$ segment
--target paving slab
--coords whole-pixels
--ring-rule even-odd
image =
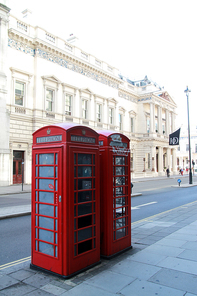
[[[186,250],[184,251],[177,256],[179,258],[185,259],[193,261],[196,261],[197,263],[197,250]]]
[[[154,244],[150,246],[149,246],[145,249],[147,253],[158,254],[162,255],[166,257],[170,256],[175,257],[176,257],[184,251],[184,249],[175,247],[167,246],[165,246]]]
[[[181,247],[188,241],[186,240],[181,240],[177,239],[169,238],[169,236],[167,237],[162,239],[157,242],[156,243],[156,244],[161,245],[176,247]]]
[[[163,269],[149,279],[150,282],[153,282],[162,285],[188,292],[193,293],[196,295],[197,295],[197,276],[182,272],[168,269]]]
[[[33,275],[27,279],[26,278],[23,282],[36,288],[40,288],[47,284],[53,279],[54,279],[54,277],[41,273],[37,273]]]
[[[157,263],[158,263],[166,258],[166,256],[161,254],[159,254],[148,252],[146,250],[147,248],[143,250],[132,256],[128,257],[129,260],[135,261],[147,264],[153,265],[157,265]]]
[[[105,271],[95,276],[85,282],[88,284],[95,287],[103,287],[101,288],[109,292],[117,293],[123,288],[135,280],[136,279],[132,277],[127,275],[120,274],[110,271]]]
[[[195,275],[197,275],[197,262],[183,259],[179,258],[168,257],[158,263],[157,266],[160,267],[171,269],[184,272]]]
[[[130,277],[137,278],[145,280],[148,280],[149,278],[160,270],[160,267],[148,265],[143,263],[126,259],[121,262],[117,264],[116,264],[109,269],[110,271],[129,276]]]
[[[120,291],[121,294],[119,295],[130,296],[147,296],[151,295],[166,296],[185,296],[185,292],[175,289],[161,285],[149,282],[142,280],[136,279],[134,282],[124,288]]]
[[[106,291],[100,287],[101,288],[95,287],[94,287],[85,283],[83,283],[66,292],[60,295],[63,296],[97,296],[117,296],[117,294]]]
[[[6,289],[5,288],[13,285],[19,283],[19,281],[15,279],[14,279],[11,277],[7,275],[1,275],[0,278],[0,292],[2,289]]]
[[[3,290],[3,295],[10,296],[19,296],[26,295],[30,292],[31,292],[36,289],[35,288],[31,286],[25,284],[21,282],[18,283],[13,285]]]
[[[63,294],[65,291],[66,293],[66,290],[60,287],[57,287],[57,286],[50,283],[46,285],[41,287],[40,289],[44,291],[52,294],[57,296]]]

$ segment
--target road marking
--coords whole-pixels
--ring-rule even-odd
[[[143,222],[152,222],[154,221],[150,221],[150,220],[163,214],[168,213],[175,210],[180,208],[184,208],[195,203],[197,203],[197,201],[193,201],[193,202],[179,206],[175,208],[159,213],[152,216],[150,216],[146,218],[136,221],[131,223],[131,225],[133,225]]]
[[[145,206],[150,205],[157,203],[156,201],[148,203],[140,205],[139,205],[135,207],[131,207],[131,211],[132,210],[140,209],[140,208]]]
[[[7,263],[3,265],[0,265],[0,270],[2,270],[9,267],[15,266],[15,265],[29,261],[31,258],[31,256],[24,258],[11,262]]]

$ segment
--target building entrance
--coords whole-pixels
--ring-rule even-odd
[[[24,152],[22,151],[13,151],[13,184],[18,184],[22,183],[22,163],[24,159]]]

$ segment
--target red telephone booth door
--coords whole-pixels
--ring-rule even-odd
[[[82,149],[72,148],[70,150],[70,158],[71,168],[70,175],[71,197],[73,195],[70,220],[71,229],[70,227],[70,239],[73,243],[71,245],[69,257],[70,259],[70,274],[71,274],[90,265],[94,264],[100,260],[100,225],[99,221],[100,217],[99,207],[100,203],[99,201],[98,162],[98,154],[96,150],[89,149],[86,153]]]
[[[13,184],[18,184],[22,183],[22,164],[24,157],[24,152],[20,151],[13,151]]]
[[[45,149],[33,150],[33,173],[35,176],[32,181],[32,255],[32,263],[43,268],[62,275],[62,239],[61,235],[62,231],[61,221],[62,221],[61,207],[62,185],[62,148],[52,148],[50,149]]]

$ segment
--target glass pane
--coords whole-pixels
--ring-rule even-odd
[[[79,254],[83,253],[92,249],[92,239],[87,241],[86,241],[78,244],[78,254]]]
[[[126,216],[124,215],[126,214],[125,207],[121,208],[118,208],[114,210],[115,217],[113,218],[118,218],[122,216]]]
[[[116,192],[116,196],[126,195],[125,194],[125,188],[123,187],[119,187],[115,188]]]
[[[39,179],[39,189],[44,190],[54,190],[54,180],[48,179]]]
[[[116,222],[116,229],[119,228],[124,227],[122,226],[126,226],[126,218],[120,218],[122,219],[117,219]]]
[[[116,186],[125,185],[125,177],[117,177],[115,178]]]
[[[92,187],[92,180],[90,179],[86,179],[80,180],[79,178],[78,183],[78,190],[85,190],[93,188]]]
[[[54,206],[47,205],[43,204],[39,204],[39,214],[42,215],[49,216],[53,217],[54,215]]]
[[[42,177],[54,177],[54,167],[52,166],[40,166],[39,169],[39,176]]]
[[[116,175],[125,175],[125,167],[116,167]]]
[[[87,215],[89,216],[86,216],[78,218],[78,229],[86,227],[92,225],[92,215]]]
[[[52,203],[53,205],[54,201],[54,193],[50,192],[41,192],[40,190],[39,195],[39,201],[45,203]]]
[[[45,241],[49,242],[54,243],[54,234],[53,232],[41,229],[39,229],[39,239]]]
[[[84,166],[82,167],[78,167],[78,177],[91,177],[92,173],[92,168],[90,167]]]
[[[41,252],[45,254],[47,254],[51,256],[54,256],[54,246],[43,242],[39,242],[39,252]]]
[[[118,239],[124,237],[126,234],[126,229],[124,228],[122,229],[120,229],[116,231],[116,239]]]
[[[115,164],[118,165],[125,165],[125,157],[122,157],[116,156],[116,159]]]
[[[40,216],[39,219],[39,227],[45,228],[49,229],[54,230],[54,219],[50,218],[48,218]]]
[[[78,154],[78,164],[91,164],[92,162],[92,155],[90,154]]]
[[[18,174],[22,174],[22,163],[20,162],[18,162]]]
[[[92,191],[84,191],[82,192],[78,192],[78,203],[80,203],[90,201],[92,200]]]
[[[82,204],[78,205],[78,216],[84,215],[92,213],[92,203],[88,203],[86,204]]]
[[[13,175],[17,174],[16,173],[16,162],[14,160],[13,165]]]
[[[54,155],[53,153],[49,153],[47,154],[40,154],[39,157],[39,164],[54,164]]]
[[[114,199],[116,200],[116,207],[121,207],[125,205],[125,197],[121,197],[123,198],[118,198]]]
[[[88,229],[79,230],[78,233],[78,242],[85,240],[92,237],[92,228],[86,228]]]

